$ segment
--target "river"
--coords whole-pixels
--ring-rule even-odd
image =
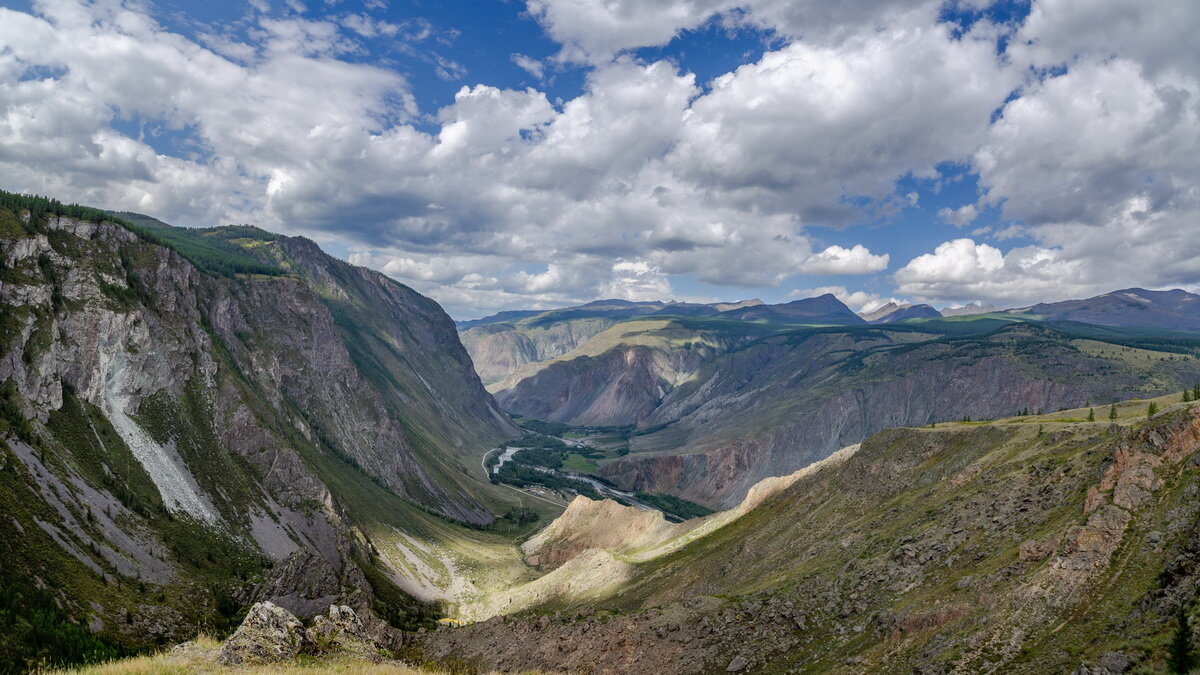
[[[677,517],[666,513],[646,502],[639,499],[631,492],[620,490],[587,475],[543,467],[526,465],[533,469],[565,478],[585,482],[592,486],[599,492],[604,495],[624,502],[642,510],[650,510],[660,512],[667,520],[678,521]],[[510,461],[517,452],[527,448],[509,447],[503,450],[491,472],[495,474],[505,462]],[[569,439],[558,438],[563,442],[573,447],[585,447],[583,443]]]

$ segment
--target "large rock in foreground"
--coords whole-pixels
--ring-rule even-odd
[[[271,602],[255,603],[237,630],[223,645],[217,659],[218,663],[228,666],[265,664],[291,660],[303,652],[320,655],[342,654],[369,661],[377,661],[380,655],[376,644],[353,609],[344,605],[329,605],[328,615],[317,615],[307,629],[295,615]]]
[[[228,666],[271,663],[292,659],[300,653],[304,635],[304,627],[296,617],[286,610],[270,602],[261,602],[255,604],[235,633],[226,641],[218,657],[218,663]]]
[[[305,634],[306,643],[305,650],[318,654],[340,653],[367,660],[377,660],[379,656],[378,649],[355,612],[348,606],[330,605],[328,615],[317,615]]]

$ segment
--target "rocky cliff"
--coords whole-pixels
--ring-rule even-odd
[[[528,364],[549,360],[570,352],[593,336],[618,323],[619,319],[604,317],[586,317],[530,326],[519,326],[507,323],[479,325],[460,332],[462,341],[470,353],[479,375],[484,382],[490,384],[504,379]]]
[[[489,487],[468,474],[486,449],[515,432],[476,377],[451,321],[434,302],[378,274],[331,259],[309,241],[252,231],[180,231],[170,247],[160,234],[109,221],[60,215],[31,200],[28,210],[0,210],[0,451],[4,579],[45,588],[75,617],[90,616],[96,631],[131,645],[169,640],[222,621],[249,597],[273,597],[296,611],[338,599],[354,605],[370,623],[401,608],[379,604],[384,597],[406,602],[376,563],[369,543],[345,507],[354,490],[385,489],[421,509],[473,523],[491,522]],[[255,274],[228,273],[241,259],[212,257],[226,245],[245,251]],[[202,238],[211,236],[225,243],[215,248]]]
[[[458,323],[460,334],[482,380],[487,384],[492,385],[512,376],[525,366],[555,359],[571,352],[594,336],[621,322],[649,316],[711,317],[761,305],[757,299],[738,302],[702,304],[669,302],[634,302],[619,300],[601,300],[578,306],[540,312],[534,311],[502,312],[491,317]]]
[[[525,416],[577,424],[638,424],[629,441],[630,455],[601,465],[600,474],[626,488],[672,493],[716,508],[735,505],[751,485],[767,476],[787,474],[885,428],[968,418],[980,419],[1117,400],[1183,388],[1200,379],[1200,361],[1170,337],[1138,347],[1125,336],[1093,337],[1042,323],[961,320],[894,326],[800,329],[744,322],[676,322],[671,342],[649,343],[650,330],[635,331],[646,319],[619,324],[564,357],[521,370],[496,388],[501,405]],[[753,325],[758,333],[730,333]]]

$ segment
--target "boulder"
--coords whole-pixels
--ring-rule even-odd
[[[238,629],[224,644],[218,656],[218,663],[229,666],[272,663],[292,659],[300,652],[304,636],[304,627],[294,615],[270,602],[259,602],[253,606]]]
[[[340,653],[353,655],[358,658],[370,660],[378,658],[378,649],[357,615],[352,608],[344,605],[331,605],[327,615],[316,615],[305,634],[306,650],[319,654]]]

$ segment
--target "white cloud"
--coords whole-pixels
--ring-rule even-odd
[[[541,23],[551,37],[563,45],[559,60],[601,63],[626,50],[666,44],[681,32],[698,28],[714,20],[728,27],[750,26],[791,38],[802,37],[809,42],[831,42],[860,31],[869,32],[895,21],[897,17],[912,11],[935,12],[940,3],[926,0],[844,0],[833,3],[820,0],[526,0],[529,13]]]
[[[833,274],[863,274],[879,271],[886,269],[890,258],[889,254],[875,255],[862,245],[856,245],[849,249],[833,245],[807,259],[801,266],[801,271],[805,273],[826,275]]]
[[[518,66],[534,77],[540,80],[544,77],[545,67],[541,61],[520,53],[513,53],[510,57],[513,62]]]
[[[1079,60],[1085,62],[1102,62],[1115,55],[1139,63],[1152,78],[1170,72],[1194,76],[1200,61],[1200,41],[1195,40],[1196,30],[1200,23],[1200,4],[1193,2],[1127,2],[1123,0],[1039,0],[1031,6],[1030,13],[1014,40],[1010,51],[1019,62],[1041,65],[1063,64]]]
[[[641,261],[618,261],[612,265],[613,277],[601,286],[599,296],[606,298],[616,298],[634,301],[650,301],[672,298],[674,294],[668,279],[659,269]]]
[[[968,204],[956,209],[944,208],[938,211],[938,216],[944,221],[957,227],[963,227],[974,221],[978,215],[978,208],[973,204]]]
[[[0,8],[0,179],[5,185],[110,207],[145,211],[185,225],[247,222],[342,243],[363,260],[459,309],[571,302],[603,295],[667,296],[673,274],[717,285],[772,286],[795,274],[865,274],[887,269],[889,255],[860,245],[814,248],[808,225],[840,226],[917,204],[902,177],[934,178],[941,162],[964,162],[978,173],[981,201],[938,213],[943,220],[964,227],[985,207],[998,207],[1013,226],[997,231],[995,242],[1017,234],[1037,244],[1006,252],[968,239],[948,242],[896,272],[899,294],[939,301],[1010,298],[1108,290],[1114,284],[1189,284],[1199,279],[1200,239],[1191,234],[1200,212],[1200,101],[1195,10],[1185,3],[1040,0],[1009,46],[1009,64],[996,56],[997,28],[983,23],[962,37],[937,22],[940,2],[852,0],[834,5],[808,0],[533,0],[528,9],[564,47],[560,58],[592,62],[581,95],[553,103],[543,92],[468,83],[443,110],[418,112],[406,80],[392,70],[356,63],[365,39],[386,37],[399,47],[450,40],[450,33],[419,19],[393,24],[355,13],[314,22],[288,13],[256,16],[250,41],[210,31],[195,41],[164,29],[137,5],[56,0],[35,4],[36,16]],[[767,28],[782,40],[755,61],[704,84],[671,61],[642,62],[620,52],[659,43],[711,21]],[[449,77],[464,77],[462,65],[424,51],[420,57]],[[513,61],[540,80],[548,65],[514,53]]]
[[[1041,69],[1055,66],[1061,69],[1030,82],[1018,98],[1006,104],[971,160],[987,203],[1000,205],[1004,216],[1017,222],[995,234],[998,240],[1021,235],[1038,241],[1040,248],[1053,252],[1057,269],[1074,271],[1062,277],[1065,288],[1087,295],[1126,286],[1177,286],[1195,283],[1200,274],[1200,238],[1195,235],[1200,215],[1200,47],[1192,37],[1200,30],[1200,6],[1193,3],[1127,3],[1107,1],[1038,0],[1009,50],[1016,64]],[[1046,290],[1061,298],[1062,291]]]
[[[978,244],[969,237],[941,243],[934,252],[916,257],[894,274],[898,293],[926,302],[944,302],[984,300],[1020,304],[1033,300],[1057,300],[1080,296],[1092,290],[1092,284],[1079,281],[1086,271],[1084,263],[1063,259],[1061,250],[1033,246],[1013,249],[1007,253],[987,244]]]
[[[907,173],[934,177],[938,163],[969,157],[987,128],[989,115],[1019,81],[1017,74],[998,63],[993,39],[968,35],[956,40],[945,25],[934,25],[932,17],[916,14],[888,28],[856,34],[831,47],[799,42],[765,54],[762,59],[716,79],[709,94],[694,101],[669,161],[675,172],[717,193],[720,199],[736,207],[798,214],[806,222],[842,225],[862,215],[852,200],[866,198],[878,208],[895,208],[909,203],[905,196],[896,194],[896,180]]]
[[[550,122],[556,114],[543,93],[530,89],[524,91],[504,90],[484,85],[472,87],[463,87],[456,94],[454,104],[443,109],[439,115],[442,124],[437,146],[433,150],[433,157],[438,159],[465,152],[475,156],[490,153],[501,148],[506,142],[518,137],[521,131],[531,129]]]

